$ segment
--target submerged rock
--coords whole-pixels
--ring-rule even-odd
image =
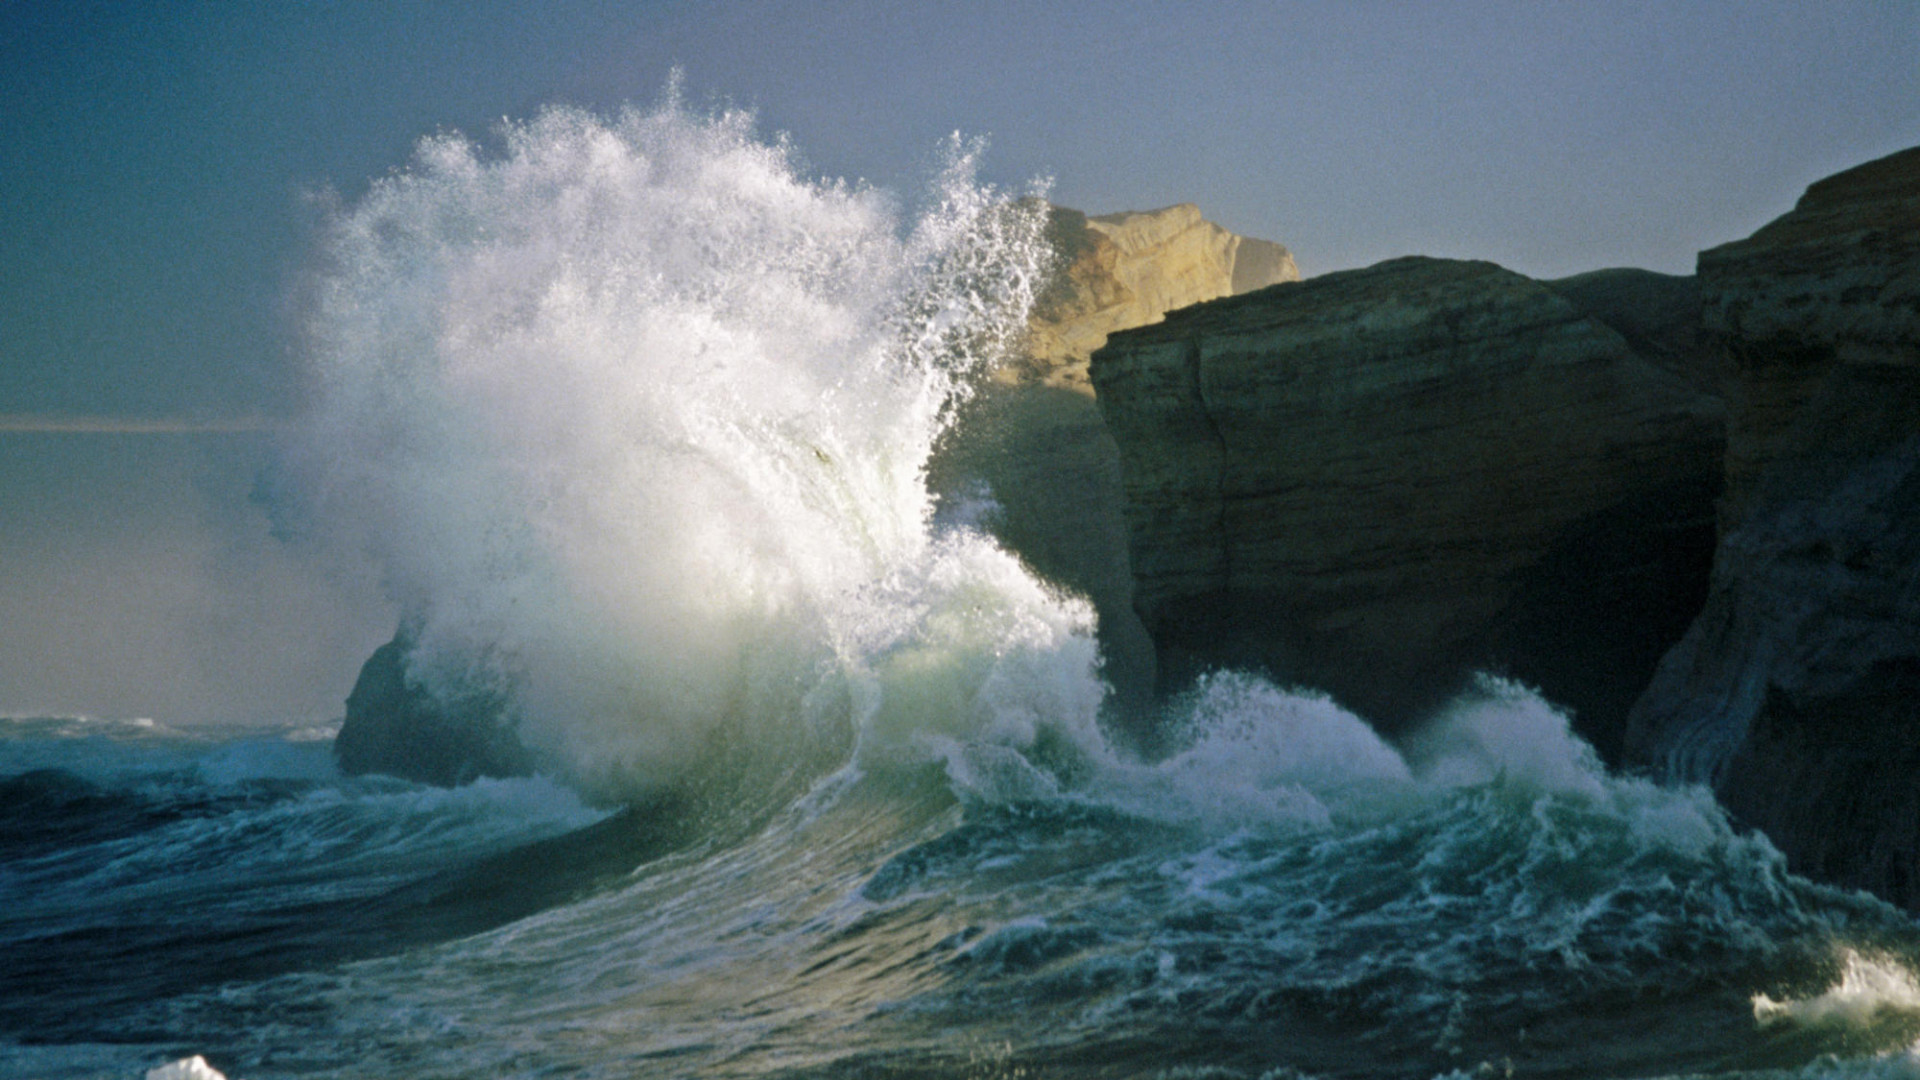
[[[1186,308],[1156,325],[1115,335],[1091,362],[1099,404],[1121,453],[1137,609],[1156,646],[1162,690],[1176,689],[1209,666],[1255,666],[1284,681],[1320,687],[1390,731],[1412,723],[1452,694],[1475,668],[1505,670],[1574,708],[1583,731],[1606,752],[1616,750],[1626,711],[1662,653],[1681,633],[1704,591],[1723,442],[1722,405],[1664,317],[1630,325],[1645,303],[1622,303],[1616,294],[1629,285],[1683,313],[1690,282],[1653,275],[1560,283],[1569,296],[1492,264],[1412,257]]]
[[[477,688],[451,694],[437,694],[408,671],[413,644],[404,625],[392,640],[378,648],[365,663],[346,702],[345,718],[333,748],[341,770],[350,775],[376,773],[442,786],[453,786],[481,778],[531,775],[532,759],[514,735],[504,696],[495,690]]]
[[[1920,668],[1920,147],[1857,167],[1812,185],[1793,210],[1747,239],[1703,252],[1698,260],[1706,333],[1730,371],[1726,487],[1711,592],[1703,610],[1633,710],[1628,746],[1633,757],[1671,779],[1710,783],[1736,817],[1765,831],[1799,872],[1920,906]]]

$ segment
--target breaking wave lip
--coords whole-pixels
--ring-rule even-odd
[[[497,155],[455,135],[423,140],[414,163],[335,215],[315,284],[308,345],[314,400],[286,448],[290,514],[324,542],[372,552],[416,628],[409,676],[433,688],[480,685],[508,690],[521,739],[549,771],[609,801],[647,796],[753,743],[748,763],[781,757],[843,764],[851,745],[902,725],[1022,727],[1009,682],[1078,683],[1097,709],[1099,681],[1085,608],[1039,589],[978,531],[935,531],[924,465],[972,379],[1016,340],[1049,262],[1041,199],[1005,195],[972,180],[979,146],[954,138],[923,207],[910,215],[881,191],[801,177],[784,142],[757,139],[748,112],[692,113],[671,85],[662,104],[605,117],[561,107],[504,127]]]
[[[1905,1014],[1920,1021],[1920,983],[1909,966],[1893,956],[1859,951],[1844,947],[1839,952],[1841,970],[1839,980],[1814,997],[1775,999],[1762,992],[1752,997],[1754,1019],[1761,1027],[1835,1025],[1861,1026],[1887,1018],[1889,1014]]]

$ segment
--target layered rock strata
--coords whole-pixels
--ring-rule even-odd
[[[1764,830],[1800,873],[1870,890],[1915,910],[1920,905],[1920,654],[1920,147],[1852,169],[1812,185],[1792,211],[1744,240],[1701,253],[1698,274],[1704,305],[1703,330],[1730,370],[1726,490],[1710,595],[1699,618],[1664,662],[1632,715],[1628,746],[1633,758],[1672,779],[1710,783],[1735,817]]]
[[[1283,680],[1321,687],[1389,730],[1407,726],[1450,695],[1475,668],[1504,670],[1570,705],[1603,752],[1617,747],[1626,710],[1661,654],[1680,634],[1703,592],[1723,443],[1722,404],[1678,351],[1659,355],[1598,315],[1645,306],[1606,301],[1610,288],[1588,288],[1584,308],[1541,284],[1491,264],[1414,257],[1203,304],[1113,337],[1091,362],[1100,408],[1120,449],[1137,609],[1157,648],[1160,686],[1170,690],[1211,665],[1257,666]],[[1631,281],[1684,309],[1686,279]]]
[[[1047,236],[1059,255],[1059,273],[1037,302],[1021,358],[1003,370],[1003,381],[1037,383],[1092,395],[1086,367],[1091,354],[1114,332],[1157,322],[1167,311],[1300,278],[1292,255],[1281,244],[1239,236],[1205,219],[1192,203],[1157,210],[1092,216],[1058,206],[1051,210]]]

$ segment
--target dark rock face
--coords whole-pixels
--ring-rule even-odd
[[[412,645],[404,626],[393,640],[377,649],[366,662],[346,702],[345,720],[333,748],[342,771],[352,775],[376,773],[443,786],[453,786],[480,778],[531,775],[533,762],[513,733],[502,695],[481,689],[442,699],[408,676],[407,664]]]
[[[1631,268],[1613,268],[1540,283],[1582,312],[1618,332],[1638,355],[1662,367],[1697,389],[1716,396],[1721,393],[1719,374],[1702,345],[1701,300],[1697,279]]]
[[[1208,666],[1259,666],[1280,679],[1323,688],[1391,732],[1419,719],[1479,669],[1505,670],[1574,708],[1583,731],[1606,753],[1616,750],[1627,707],[1704,595],[1723,445],[1722,406],[1671,324],[1684,320],[1690,281],[1626,272],[1560,287],[1580,301],[1489,263],[1409,258],[1189,307],[1156,325],[1118,334],[1094,357],[1092,375],[1103,414],[1121,452],[1137,609],[1157,648],[1161,686],[1171,691]]]
[[[1628,738],[1631,757],[1672,779],[1711,783],[1730,812],[1767,833],[1797,870],[1835,883],[1864,888],[1920,911],[1920,689],[1920,147],[1854,168],[1813,185],[1792,211],[1744,240],[1702,253],[1699,262],[1705,332],[1730,369],[1726,494],[1710,595],[1703,611],[1634,708]]]
[[[1072,389],[1038,384],[989,385],[963,408],[959,423],[947,434],[929,467],[929,483],[950,501],[968,496],[972,483],[985,483],[996,506],[980,523],[1043,578],[1091,601],[1097,613],[1104,677],[1115,692],[1112,704],[1142,734],[1153,693],[1153,646],[1132,607],[1133,581],[1128,556],[1118,451],[1093,399]]]

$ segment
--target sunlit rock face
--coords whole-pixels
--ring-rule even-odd
[[[1091,362],[1099,404],[1121,451],[1137,608],[1156,646],[1163,691],[1214,665],[1255,665],[1285,680],[1321,687],[1390,730],[1408,725],[1447,698],[1476,667],[1507,671],[1568,704],[1602,751],[1616,749],[1626,710],[1661,654],[1680,634],[1703,593],[1723,441],[1722,406],[1680,336],[1664,352],[1618,314],[1650,309],[1616,295],[1637,289],[1684,314],[1690,281],[1624,271],[1568,289],[1574,298],[1492,264],[1411,257],[1183,309],[1156,325],[1116,335]]]
[[[1037,383],[1092,394],[1087,372],[1088,357],[1114,332],[1157,322],[1167,311],[1300,278],[1293,256],[1281,244],[1239,236],[1205,219],[1193,204],[1181,204],[1159,210],[1090,217],[1074,209],[1053,208],[1048,235],[1061,257],[1059,275],[1037,304],[1021,360],[1003,370],[1003,381]]]
[[[1184,204],[1164,209],[1093,217],[1063,207],[1051,209],[1047,234],[1057,253],[1055,278],[1037,304],[1020,349],[966,404],[929,463],[929,482],[952,513],[988,530],[1047,580],[1095,603],[1105,678],[1116,692],[1116,708],[1143,729],[1153,686],[1153,647],[1132,608],[1132,585],[1121,506],[1118,453],[1093,401],[1086,373],[1088,356],[1112,332],[1157,321],[1166,310],[1299,277],[1288,249],[1276,243],[1240,237],[1204,219],[1194,205]],[[459,688],[436,691],[411,668],[411,643],[404,630],[367,660],[349,701],[336,752],[345,771],[383,773],[436,784],[528,772],[531,760],[507,722],[503,697]]]
[[[1676,779],[1710,782],[1733,813],[1765,831],[1801,873],[1870,890],[1920,910],[1920,660],[1920,147],[1854,168],[1811,186],[1793,210],[1744,240],[1703,252],[1698,260],[1705,334],[1724,357],[1729,376],[1727,483],[1711,591],[1703,613],[1669,656],[1633,714],[1629,745],[1634,756]]]
[[[1153,646],[1132,607],[1132,582],[1123,514],[1118,451],[1093,400],[1086,369],[1090,355],[1111,333],[1157,322],[1168,310],[1300,278],[1292,256],[1281,244],[1236,235],[1205,219],[1194,205],[1183,204],[1159,210],[1090,217],[1076,210],[1052,208],[1048,236],[1058,253],[1057,276],[1038,302],[1020,353],[967,406],[933,462],[933,487],[964,501],[970,481],[983,484],[995,505],[979,520],[1042,576],[1093,601],[1098,615],[1105,676],[1115,691],[1118,710],[1140,721],[1153,694]]]

